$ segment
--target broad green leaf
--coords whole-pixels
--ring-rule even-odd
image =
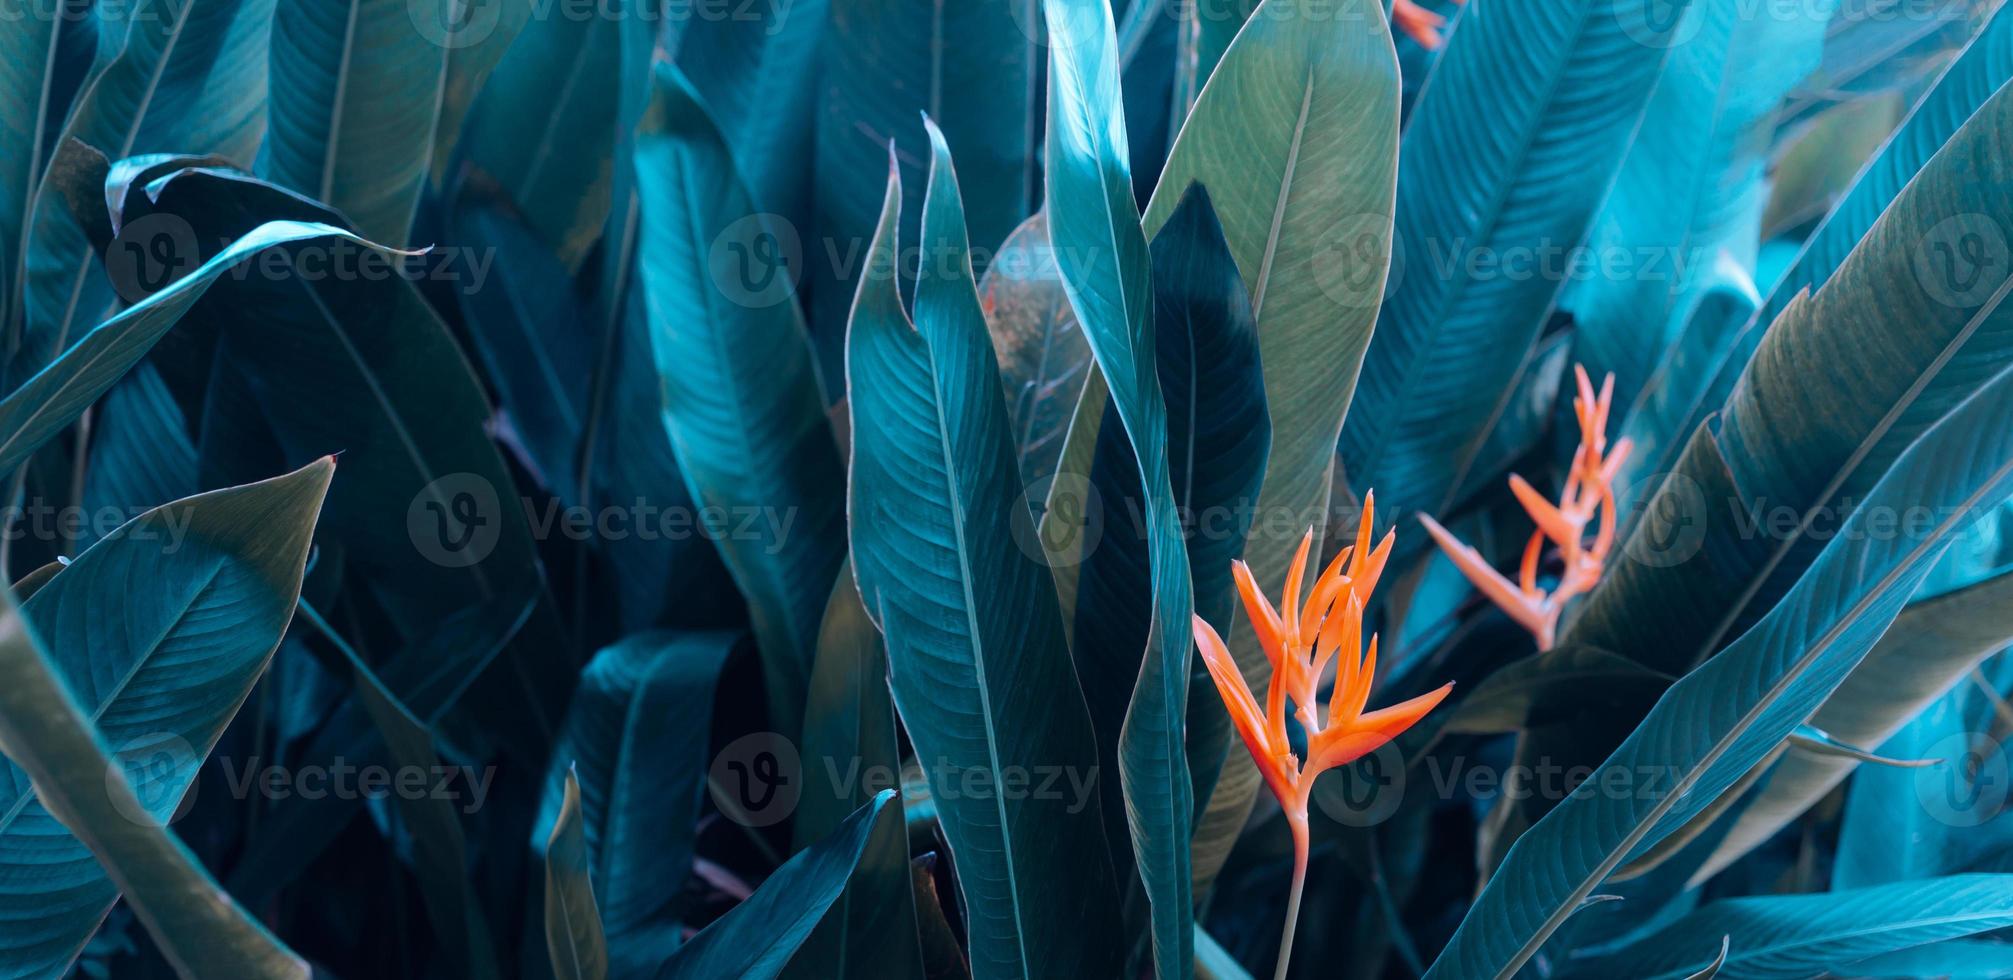
[[[1261,586],[1276,596],[1303,530],[1325,535],[1336,443],[1370,336],[1387,266],[1396,176],[1399,85],[1397,67],[1384,17],[1363,0],[1266,0],[1226,52],[1181,130],[1144,219],[1149,237],[1168,221],[1191,182],[1209,188],[1232,256],[1252,297],[1272,424],[1272,445],[1258,503],[1258,521],[1243,554]],[[1197,893],[1207,891],[1250,811],[1258,786],[1257,771],[1241,753],[1231,752],[1198,829],[1192,850]],[[1249,681],[1263,683],[1269,670],[1251,632],[1234,628],[1227,638]]]
[[[875,235],[889,141],[896,143],[905,183],[922,186],[930,149],[916,121],[921,113],[940,123],[960,163],[968,193],[972,242],[981,252],[974,271],[1039,204],[1041,186],[1038,165],[1042,105],[1036,100],[1042,69],[1040,0],[997,0],[981,3],[914,0],[829,0],[830,18],[824,41],[816,125],[815,178],[816,233],[804,235],[804,259],[813,297],[811,315],[825,377],[839,379],[848,311],[859,282],[873,274],[864,264],[869,252],[860,246]],[[916,241],[921,213],[917,202],[902,216],[901,235]]]
[[[1413,512],[1440,513],[1458,489],[1463,470],[1511,395],[1517,367],[1537,338],[1562,284],[1559,272],[1537,265],[1543,249],[1570,249],[1582,242],[1648,101],[1661,58],[1686,4],[1647,6],[1578,0],[1534,7],[1504,0],[1475,0],[1462,12],[1458,41],[1447,48],[1409,115],[1400,156],[1393,266],[1375,335],[1364,358],[1353,409],[1338,446],[1351,487],[1377,491],[1382,520],[1403,524]],[[1520,254],[1531,261],[1522,275],[1512,268]]]
[[[1946,144],[1892,204],[1822,290],[1795,301],[1779,316],[1713,428],[1692,433],[1687,453],[1648,501],[1645,518],[1622,545],[1630,559],[1613,566],[1565,637],[1615,650],[1665,672],[1685,671],[1766,613],[1864,494],[1922,432],[1999,371],[2013,351],[2013,308],[2004,304],[2006,268],[1947,266],[1973,223],[1989,231],[2013,219],[2013,184],[1999,178],[2013,152],[2007,121],[2013,118],[2013,94],[2001,90]],[[1818,349],[1828,352],[1827,370],[1813,374],[1802,360]],[[1954,291],[1944,275],[1965,276],[1968,290]]]
[[[867,615],[849,565],[841,571],[824,618],[807,701],[803,732],[804,788],[793,816],[792,835],[798,851],[835,832],[848,814],[866,804],[882,789],[899,788],[901,762],[893,701],[889,693],[886,656],[879,633]],[[843,980],[921,980],[923,971],[905,828],[902,819],[888,819],[878,827],[838,903],[805,941],[786,976]],[[898,810],[903,802],[899,795],[889,805]]]
[[[1509,976],[1531,959],[1578,905],[1614,870],[1674,832],[1741,779],[1816,709],[1876,642],[1960,530],[2013,493],[2013,434],[2000,421],[2013,406],[2013,373],[2005,373],[1912,445],[1833,537],[1820,557],[1769,615],[1725,650],[1677,682],[1585,784],[1597,789],[1567,798],[1518,839],[1433,967],[1428,978]],[[1927,508],[1936,522],[1895,533],[1885,521],[1914,506]],[[1601,780],[1611,771],[1629,776],[1628,792],[1603,792]]]
[[[980,295],[1006,387],[1023,483],[1031,489],[1030,504],[1041,504],[1041,490],[1056,473],[1071,419],[1093,361],[1090,348],[1067,301],[1050,238],[1045,211],[1029,218],[1007,238],[981,280]]]
[[[1491,673],[1450,710],[1441,725],[1447,733],[1487,734],[1517,731],[1529,725],[1544,725],[1563,715],[1596,709],[1605,693],[1618,689],[1652,697],[1670,685],[1672,679],[1623,656],[1591,647],[1564,645],[1537,654]]]
[[[788,733],[799,720],[823,611],[845,554],[844,468],[827,418],[810,345],[785,271],[772,264],[755,269],[777,245],[776,233],[755,210],[708,112],[675,68],[663,62],[656,66],[652,107],[639,129],[635,156],[641,211],[639,277],[647,300],[654,356],[662,387],[662,416],[692,498],[706,508],[723,508],[737,523],[713,538],[747,603],[762,661],[773,726]]]
[[[570,781],[578,780],[581,825],[597,903],[618,972],[650,962],[658,948],[625,950],[625,939],[659,923],[660,916],[678,911],[671,907],[691,869],[695,829],[705,792],[705,756],[718,677],[738,637],[729,633],[684,634],[661,632],[634,635],[599,652],[583,673],[554,754],[534,840],[544,838],[561,813]]]
[[[11,923],[0,951],[9,971],[23,976],[61,973],[123,892],[175,964],[198,975],[307,976],[306,968],[233,905],[162,823],[173,814],[200,767],[261,676],[291,617],[319,507],[335,470],[333,459],[322,459],[289,476],[195,496],[151,511],[97,543],[34,593],[5,632],[6,698],[0,726],[12,760],[0,781],[0,901]],[[125,777],[107,782],[108,769]]]
[[[261,177],[312,197],[346,216],[354,229],[368,240],[405,245],[434,151],[450,49],[418,25],[438,22],[448,5],[464,0],[278,0],[272,30],[267,130],[258,169]]]
[[[1939,876],[1970,868],[2007,838],[1988,822],[2000,809],[1988,794],[1996,791],[1999,778],[1988,764],[2002,749],[1989,735],[1994,719],[1978,688],[1966,681],[1948,691],[1877,748],[1884,755],[1929,759],[1933,766],[1923,769],[1859,768],[1847,790],[1830,883],[1833,891]]]
[[[0,36],[0,327],[11,331],[22,308],[21,286],[33,203],[77,83],[90,64],[93,41],[85,17],[75,16],[77,0],[32,0],[16,9],[24,23]]]
[[[1258,4],[1258,0],[1229,0],[1221,5],[1205,5],[1197,3],[1177,3],[1175,14],[1179,20],[1173,84],[1173,129],[1178,132],[1211,76],[1237,34]]]
[[[639,0],[611,0],[593,6],[588,17],[561,8],[546,16],[531,16],[482,86],[467,114],[458,150],[475,172],[466,179],[497,184],[538,236],[569,271],[577,271],[609,218],[615,157],[625,118],[623,84],[636,79],[625,70],[636,57],[629,48],[640,47],[647,54],[661,17],[645,17]]]
[[[2004,574],[1967,589],[1910,604],[1897,618],[1894,625],[1810,720],[1812,725],[1849,744],[1872,747],[1885,743],[1989,655],[2013,642],[2013,625],[2006,622],[2004,611],[2013,605],[2013,574]],[[1857,768],[1855,761],[1792,746],[1771,771],[1766,784],[1695,878],[1707,878],[1765,840],[1828,793]]]
[[[345,239],[367,248],[367,243],[329,225],[283,221],[264,224],[235,241],[195,270],[101,324],[0,403],[0,472],[10,472],[50,438],[67,426],[120,379],[199,301],[216,281],[239,264],[268,248],[331,239]]]
[[[1822,974],[1864,975],[1847,964],[1873,956],[1940,941],[1975,935],[2013,925],[2013,875],[1964,875],[1820,894],[1760,896],[1716,901],[1609,956],[1569,962],[1561,977],[1629,976],[1646,980],[1681,980],[1711,962],[1720,937],[1729,937],[1722,967],[1723,976],[1746,978],[1799,978]]]
[[[558,980],[602,980],[608,972],[608,954],[592,885],[591,863],[584,835],[580,787],[574,774],[570,771],[565,775],[562,802],[545,848],[545,888],[544,931],[553,971]]]
[[[1205,190],[1196,184],[1152,243],[1157,375],[1167,408],[1166,463],[1190,561],[1195,612],[1221,631],[1228,628],[1235,602],[1230,564],[1242,554],[1271,438],[1256,335],[1246,293]],[[1147,513],[1137,462],[1115,409],[1107,404],[1090,473],[1092,523],[1101,530],[1079,566],[1073,645],[1107,770],[1117,766],[1120,723],[1132,699],[1153,617],[1148,537],[1140,516]],[[1200,797],[1205,799],[1229,746],[1229,720],[1200,661],[1189,660],[1191,680],[1202,685],[1186,704],[1187,754]],[[1107,820],[1118,816],[1118,787],[1106,785]],[[1115,847],[1126,844],[1123,825],[1114,825]]]
[[[1673,467],[1687,440],[1708,415],[1724,405],[1766,332],[1804,289],[1816,290],[1830,279],[1912,178],[2013,73],[2013,18],[2000,10],[1927,91],[1874,159],[1864,164],[1850,190],[1809,237],[1793,264],[1773,286],[1765,304],[1728,340],[1708,348],[1713,359],[1685,373],[1676,410],[1643,422],[1678,420],[1661,430],[1631,424],[1623,432],[1637,443],[1625,474],[1661,474]],[[1849,20],[1854,10],[1840,15]]]
[[[211,153],[249,164],[263,129],[266,92],[266,48],[275,0],[137,0],[94,10],[93,18],[104,18],[99,43],[105,43],[106,31],[122,32],[125,43],[78,97],[61,137],[92,146],[112,161],[150,152]],[[86,233],[46,181],[33,203],[27,265],[25,322],[8,325],[9,379],[14,385],[39,370],[102,317],[115,298],[132,302],[131,283],[111,280],[91,251]],[[190,256],[170,255],[170,262],[188,262]],[[158,248],[158,232],[145,243]],[[213,84],[212,78],[229,78],[230,84]]]
[[[1194,806],[1184,733],[1193,646],[1193,597],[1185,535],[1171,479],[1168,408],[1159,377],[1152,260],[1133,197],[1114,28],[1103,0],[1050,0],[1044,5],[1050,37],[1048,129],[1044,155],[1050,232],[1065,290],[1108,386],[1110,410],[1123,424],[1107,438],[1125,437],[1132,452],[1113,447],[1104,457],[1134,457],[1143,506],[1146,577],[1121,570],[1136,563],[1112,554],[1113,572],[1090,583],[1099,600],[1086,604],[1079,584],[1075,641],[1081,677],[1090,658],[1107,658],[1101,686],[1084,685],[1101,706],[1116,704],[1113,679],[1132,678],[1129,702],[1118,733],[1116,758],[1135,868],[1150,900],[1154,959],[1160,978],[1186,977],[1193,971],[1193,888],[1189,848]],[[1122,624],[1115,635],[1086,634],[1082,625],[1102,616]],[[1117,642],[1144,641],[1143,662],[1132,667],[1131,648]],[[937,138],[938,168],[949,171],[949,149]],[[925,224],[925,250],[936,245]],[[1111,724],[1093,713],[1093,728]]]
[[[414,638],[373,671],[386,691],[423,723],[434,728],[493,664],[497,663],[537,608],[539,595],[528,587],[513,595],[445,616],[431,630]],[[308,800],[296,795],[274,802],[232,870],[227,883],[232,893],[250,905],[262,905],[279,889],[298,880],[347,825],[364,801],[358,798]],[[297,758],[322,766],[385,764],[391,759],[382,732],[354,698],[337,704],[325,723],[300,743]],[[304,604],[303,619],[319,628],[323,621]]]
[[[815,82],[831,0],[774,0],[738,8],[729,16],[709,15],[705,8],[694,8],[673,19],[675,62],[720,125],[722,140],[738,166],[758,211],[777,214],[808,229],[814,169],[805,165],[814,152],[816,129],[810,124],[819,91]]]
[[[769,980],[779,975],[803,941],[838,898],[884,825],[898,824],[899,809],[891,806],[896,791],[883,790],[840,825],[830,836],[796,855],[775,871],[751,897],[701,931],[669,957],[653,975],[660,980],[699,980],[729,976],[753,980]]]
[[[1786,94],[1818,68],[1834,4],[1825,2],[1756,10],[1733,0],[1694,0],[1687,6],[1649,98],[1647,109],[1587,237],[1591,254],[1630,263],[1614,275],[1608,267],[1567,287],[1560,304],[1572,313],[1574,358],[1596,378],[1614,373],[1617,404],[1631,405],[1680,324],[1670,322],[1702,280],[1713,256],[1724,249],[1741,267],[1752,268],[1758,248],[1761,207],[1770,189],[1764,179],[1776,113]]]
[[[480,381],[439,316],[422,297],[413,278],[448,271],[393,264],[424,259],[368,248],[348,237],[263,257],[208,303],[193,322],[198,338],[214,337],[246,385],[280,458],[290,460],[343,451],[354,475],[331,491],[323,537],[342,542],[349,573],[366,579],[403,639],[435,627],[443,616],[514,594],[541,579],[531,522],[486,427],[492,414]],[[146,188],[154,216],[187,221],[199,242],[230,242],[270,216],[334,218],[335,214],[270,184],[224,171],[190,170],[159,179]],[[542,760],[572,673],[548,652],[560,642],[548,608],[532,619],[526,640],[511,660],[516,686],[497,685],[494,708],[521,722],[499,733],[514,756]],[[212,366],[203,361],[178,368],[201,378]],[[165,372],[188,356],[156,359]]]
[[[935,811],[955,863],[966,910],[973,974],[979,978],[1114,974],[1126,947],[1117,925],[1118,891],[1094,784],[1055,794],[1007,793],[1004,781],[1040,773],[1088,781],[1097,772],[1095,740],[1064,637],[1056,595],[1023,498],[997,365],[963,256],[964,233],[949,172],[936,174],[924,240],[947,245],[953,277],[924,279],[914,326],[903,309],[894,272],[901,204],[899,173],[890,159],[888,193],[849,331],[847,364],[853,455],[848,484],[851,542],[862,601],[887,638],[891,687],[920,764],[931,780]],[[977,777],[995,791],[964,793],[965,780]]]
[[[431,156],[432,183],[436,188],[442,185],[457,154],[464,125],[481,90],[538,8],[534,0],[449,0],[438,8],[416,7],[414,26],[430,39],[448,48],[447,63]]]

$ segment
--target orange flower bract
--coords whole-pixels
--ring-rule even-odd
[[[1366,712],[1377,665],[1377,636],[1363,645],[1363,609],[1388,560],[1396,531],[1389,532],[1372,550],[1373,498],[1366,495],[1355,543],[1343,549],[1314,582],[1304,607],[1301,603],[1303,580],[1313,539],[1311,529],[1304,538],[1288,572],[1279,609],[1272,607],[1244,562],[1233,562],[1234,578],[1256,635],[1273,671],[1261,706],[1219,634],[1198,615],[1192,623],[1197,645],[1236,730],[1291,824],[1296,852],[1294,879],[1280,961],[1283,976],[1307,862],[1309,797],[1318,774],[1374,752],[1421,719],[1447,696],[1452,684],[1393,706]],[[1292,714],[1306,734],[1307,759],[1299,759],[1289,741],[1286,720],[1290,700]],[[1332,660],[1336,668],[1325,712],[1318,696],[1318,683]]]

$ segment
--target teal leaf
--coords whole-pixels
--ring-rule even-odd
[[[1631,792],[1574,794],[1517,839],[1428,976],[1509,976],[1533,957],[1585,897],[1617,868],[1678,830],[1747,774],[1821,704],[1876,642],[1958,532],[2013,490],[2013,435],[1998,420],[2013,407],[2013,374],[2003,374],[1913,445],[1838,531],[1820,557],[1769,615],[1725,650],[1677,682],[1585,784],[1600,787],[1604,773],[1657,774],[1652,784],[1631,783]],[[1935,524],[1901,533],[1871,532],[1868,526],[1919,505],[1938,515]]]
[[[898,824],[899,808],[890,806],[896,791],[883,790],[840,825],[829,837],[796,855],[775,871],[751,897],[701,931],[669,957],[654,975],[660,980],[692,980],[730,976],[753,980],[769,980],[779,975],[802,942],[839,897],[862,858],[885,825]]]
[[[720,125],[722,140],[738,166],[757,210],[779,215],[809,228],[813,169],[804,164],[814,153],[816,130],[806,122],[813,117],[818,90],[816,78],[831,0],[780,0],[741,7],[731,16],[688,16],[674,22],[676,64]]]
[[[1919,100],[1876,157],[1863,167],[1848,193],[1810,235],[1799,254],[1768,295],[1766,303],[1723,342],[1708,347],[1712,360],[1677,377],[1691,379],[1680,392],[1689,398],[1673,397],[1680,409],[1663,416],[1667,429],[1630,425],[1624,432],[1638,443],[1635,456],[1625,472],[1651,474],[1669,471],[1693,431],[1726,401],[1768,329],[1806,288],[1814,291],[1828,282],[1907,184],[2013,74],[2013,16],[1999,10]]]
[[[89,65],[93,46],[86,19],[74,15],[76,0],[33,0],[20,11],[27,26],[7,31],[0,39],[0,328],[11,330],[22,310],[21,289],[32,207],[80,75]]]
[[[1180,132],[1144,218],[1146,234],[1154,236],[1173,214],[1181,196],[1193,182],[1209,188],[1228,245],[1250,295],[1261,351],[1273,437],[1257,508],[1273,530],[1252,535],[1243,555],[1263,589],[1277,596],[1303,529],[1325,536],[1334,480],[1335,447],[1372,331],[1388,262],[1397,161],[1399,74],[1385,18],[1362,0],[1267,0],[1230,44]],[[1259,784],[1257,770],[1242,753],[1231,752],[1195,833],[1193,872],[1198,891],[1208,890],[1251,810]],[[1270,671],[1251,631],[1234,627],[1225,637],[1250,682],[1262,683]],[[1214,5],[1209,14],[1230,13],[1236,6]]]
[[[272,27],[266,133],[258,169],[261,177],[309,196],[340,212],[364,238],[393,245],[405,245],[434,151],[450,48],[417,27],[429,7],[444,9],[455,0],[279,0]]]
[[[849,565],[841,571],[825,614],[807,702],[803,733],[804,789],[793,815],[792,836],[799,851],[836,831],[851,812],[869,803],[881,789],[900,788],[901,760],[894,705],[889,692],[886,655],[880,637],[862,603]],[[924,976],[904,821],[891,818],[880,823],[839,901],[804,942],[786,976],[808,980],[920,980]],[[889,807],[900,810],[903,802],[898,794]]]
[[[1808,895],[1771,895],[1715,901],[1609,956],[1569,962],[1561,977],[1631,976],[1648,980],[1682,980],[1710,964],[1717,938],[1727,937],[1721,974],[1741,978],[1801,978],[1820,974],[1877,975],[1847,965],[1880,954],[1988,932],[2013,924],[2013,875],[1964,875],[1921,881]]]
[[[584,671],[556,747],[534,839],[544,839],[559,818],[570,782],[578,780],[581,825],[597,903],[617,967],[635,967],[656,949],[625,949],[625,938],[644,930],[670,909],[691,869],[695,829],[705,792],[705,756],[718,677],[737,640],[737,634],[656,632],[634,635],[597,653]]]
[[[1151,905],[1153,948],[1158,977],[1186,977],[1193,969],[1193,903],[1189,848],[1194,808],[1185,737],[1193,630],[1193,601],[1187,546],[1170,475],[1168,406],[1159,383],[1152,260],[1133,197],[1114,26],[1102,0],[1045,3],[1050,35],[1049,122],[1045,156],[1051,235],[1066,292],[1107,383],[1110,408],[1122,422],[1143,492],[1148,578],[1118,574],[1104,579],[1116,601],[1085,604],[1081,585],[1076,612],[1080,626],[1089,617],[1141,617],[1144,662],[1132,669],[1130,648],[1100,646],[1098,637],[1079,635],[1075,647],[1089,657],[1114,658],[1105,675],[1134,678],[1118,739],[1118,767],[1135,865]],[[948,170],[949,149],[937,138],[938,167]],[[1100,689],[1094,695],[1108,702],[1112,695]],[[925,245],[935,246],[926,222]]]
[[[648,305],[652,345],[661,385],[663,419],[692,497],[701,507],[725,510],[735,524],[712,536],[732,576],[746,598],[762,662],[773,727],[789,733],[799,721],[822,615],[844,555],[844,467],[827,417],[810,346],[786,271],[771,263],[777,234],[756,211],[708,112],[674,67],[659,63],[649,112],[638,131],[635,159],[642,216],[638,273]]]
[[[1984,825],[1998,810],[1990,794],[1999,778],[1988,768],[1988,760],[2002,749],[1985,734],[1994,722],[1971,683],[1960,681],[1878,746],[1881,755],[1927,759],[1934,768],[1917,770],[1859,766],[1847,790],[1830,884],[1834,891],[1938,876],[1965,869],[1980,852],[2004,838]]]
[[[92,18],[101,18],[101,45],[112,30],[123,33],[124,44],[79,95],[62,135],[97,149],[112,161],[152,152],[213,153],[248,164],[261,135],[266,90],[266,48],[275,0],[142,0],[138,3],[94,9]],[[9,379],[15,385],[44,366],[102,316],[119,295],[91,250],[86,232],[46,182],[33,203],[27,265],[25,322],[8,325]],[[212,84],[212,77],[232,79],[230,84]]]
[[[973,976],[1110,975],[1118,971],[1124,947],[1117,924],[1118,893],[1096,791],[1096,742],[1066,644],[1056,594],[1025,504],[997,365],[963,256],[964,232],[949,171],[935,174],[924,239],[950,249],[934,267],[953,271],[922,281],[913,327],[902,306],[894,271],[901,206],[899,174],[890,159],[888,192],[849,330],[847,363],[853,456],[848,485],[851,541],[861,599],[887,638],[891,686],[902,719],[931,784],[938,821],[950,848],[967,914]],[[968,778],[996,787],[1035,772],[1084,781],[1061,793],[962,792]]]
[[[164,826],[265,668],[292,616],[317,515],[336,466],[327,458],[287,476],[192,497],[148,512],[99,542],[32,594],[6,632],[7,691],[0,727],[13,761],[0,779],[0,901],[11,923],[0,951],[9,973],[49,976],[63,971],[123,892],[174,963],[194,974],[306,977],[306,968],[229,901]],[[128,777],[108,785],[107,767]]]
[[[1508,262],[1535,249],[1572,247],[1582,242],[1648,101],[1661,58],[1685,4],[1649,7],[1585,0],[1531,7],[1502,0],[1476,0],[1460,14],[1459,41],[1445,49],[1408,119],[1400,155],[1393,268],[1377,328],[1364,360],[1355,403],[1338,445],[1350,485],[1378,491],[1381,519],[1401,523],[1413,512],[1440,513],[1450,504],[1466,468],[1510,396],[1522,356],[1535,342],[1562,284],[1559,274],[1515,274],[1473,258],[1484,255]]]
[[[1587,246],[1595,256],[1619,256],[1638,264],[1617,275],[1593,275],[1569,285],[1560,303],[1573,314],[1574,357],[1595,379],[1614,372],[1617,405],[1631,405],[1680,324],[1671,321],[1700,283],[1711,258],[1725,249],[1739,266],[1752,269],[1759,245],[1759,226],[1774,119],[1786,94],[1818,68],[1834,4],[1825,2],[1761,11],[1741,7],[1735,0],[1694,0],[1686,9],[1649,98],[1648,108],[1588,234]]]
[[[545,847],[545,889],[544,930],[553,971],[558,980],[604,980],[608,969],[608,956],[592,884],[591,862],[584,836],[580,788],[573,772],[565,774],[561,804]]]
[[[895,142],[904,182],[916,187],[924,184],[929,146],[914,123],[921,113],[938,122],[961,164],[973,244],[989,255],[1039,204],[1041,189],[1037,159],[1040,141],[1041,0],[918,4],[910,0],[837,0],[832,5],[824,42],[816,127],[815,168],[816,236],[805,235],[812,297],[811,317],[826,378],[839,378],[849,306],[860,282],[873,275],[859,246],[875,235],[889,141]],[[902,218],[901,236],[915,241],[920,221],[920,202],[913,202]]]

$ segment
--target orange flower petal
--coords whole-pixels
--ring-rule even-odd
[[[1299,613],[1301,598],[1301,587],[1313,536],[1311,526],[1305,534],[1288,569],[1283,591],[1280,610],[1286,648],[1297,649],[1301,644]]]
[[[1197,647],[1238,733],[1255,757],[1273,754],[1256,701],[1237,664],[1218,634],[1201,616],[1194,616],[1193,631]]]
[[[1535,634],[1542,625],[1542,618],[1532,598],[1524,595],[1518,588],[1500,575],[1473,549],[1462,543],[1429,517],[1422,514],[1419,518],[1441,549],[1472,584],[1514,620]]]
[[[1248,566],[1242,561],[1234,560],[1232,564],[1233,578],[1255,633],[1269,662],[1276,670],[1280,662],[1282,646],[1280,619],[1262,592]]]

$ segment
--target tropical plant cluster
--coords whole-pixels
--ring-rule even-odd
[[[2013,977],[2013,522],[2013,15],[1976,0],[0,0],[0,783],[0,975],[25,977],[1142,978]]]

